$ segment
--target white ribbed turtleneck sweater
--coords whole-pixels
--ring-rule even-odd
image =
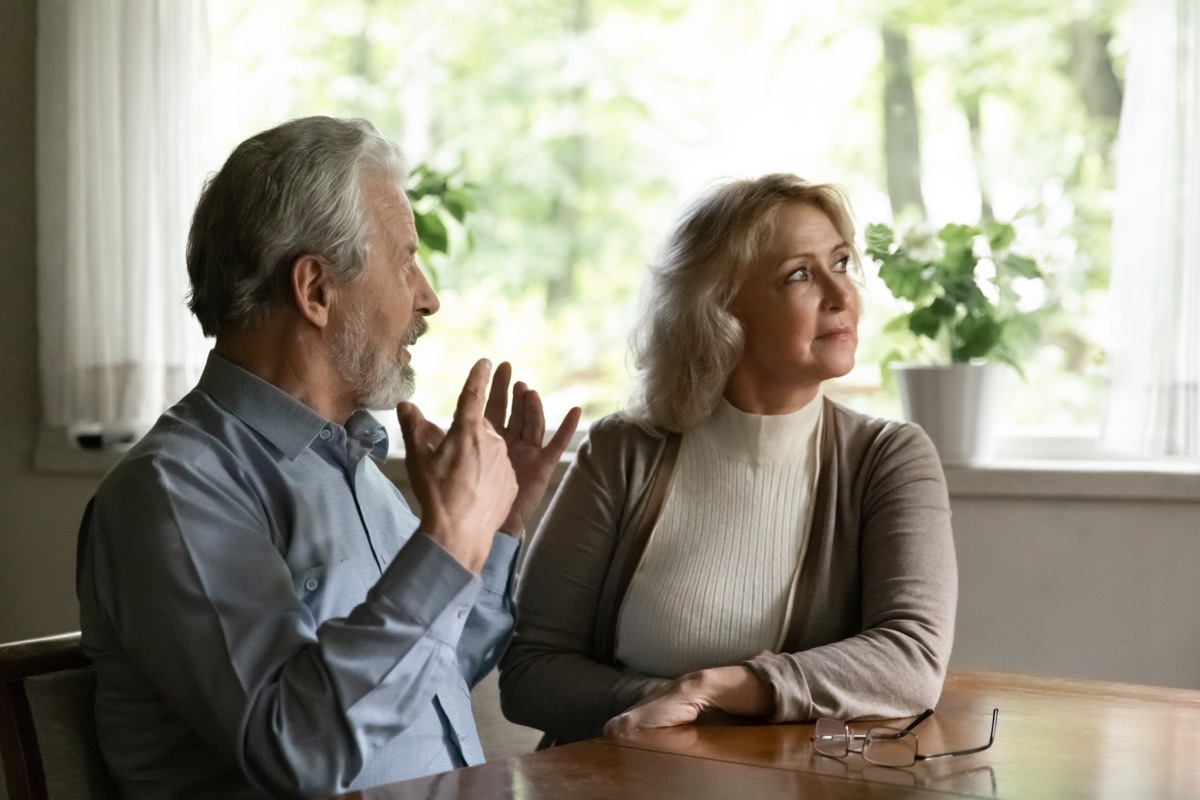
[[[708,421],[683,437],[678,459],[661,515],[623,602],[618,625],[616,655],[620,664],[647,675],[675,677],[697,669],[740,663],[765,649],[778,650],[788,619],[795,581],[811,521],[811,500],[819,463],[816,453],[823,405],[820,395],[797,412],[781,415],[762,416],[744,413],[723,400]]]

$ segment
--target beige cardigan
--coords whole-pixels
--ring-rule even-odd
[[[934,448],[920,427],[867,417],[826,399],[821,467],[810,534],[798,583],[791,624],[781,654],[765,654],[745,663],[774,694],[774,722],[805,721],[822,716],[896,718],[915,714],[937,703],[952,645],[957,595],[957,572],[944,474]],[[519,578],[516,635],[499,667],[503,712],[514,722],[543,730],[560,742],[599,736],[604,723],[636,702],[665,679],[630,673],[607,663],[597,649],[597,620],[613,620],[614,576],[629,571],[627,533],[643,509],[647,489],[666,442],[613,415],[595,423],[532,540]]]

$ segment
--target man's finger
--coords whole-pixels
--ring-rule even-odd
[[[508,430],[517,437],[523,437],[525,422],[527,417],[528,387],[524,382],[518,381],[513,388],[513,400],[512,413],[508,422]]]
[[[453,425],[464,424],[472,420],[481,418],[485,403],[485,390],[491,368],[491,362],[485,358],[477,361],[470,371],[458,400],[453,420]]]
[[[545,422],[543,409],[539,394],[534,390],[529,390],[524,397],[524,410],[521,434],[525,440],[536,443],[538,447],[542,445],[545,433]]]
[[[484,412],[484,416],[498,432],[503,429],[507,408],[507,394],[512,371],[510,363],[505,361],[497,367],[493,376],[490,390]]]
[[[548,454],[552,454],[555,460],[559,458],[569,444],[581,417],[581,409],[573,406],[567,413],[550,441],[545,448]]]
[[[422,413],[416,405],[406,401],[401,403],[397,407],[396,412],[406,452],[406,458],[414,458],[419,459],[421,455],[418,443],[420,439],[420,431],[425,421]]]

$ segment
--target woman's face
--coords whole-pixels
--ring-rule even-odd
[[[822,381],[847,374],[854,367],[859,306],[857,288],[849,274],[852,252],[827,215],[817,207],[806,203],[793,203],[779,208],[774,235],[757,262],[750,265],[744,282],[729,309],[742,325],[745,339],[743,354],[730,375],[724,396],[735,406],[748,413],[775,414],[797,410],[815,397]]]

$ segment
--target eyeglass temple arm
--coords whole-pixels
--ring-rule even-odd
[[[934,709],[924,709],[919,716],[905,727],[900,729],[898,733],[907,733],[932,716],[934,716]],[[861,739],[866,739],[866,733],[854,733],[848,734],[848,738],[857,741]],[[816,735],[811,737],[816,739]]]
[[[917,717],[907,726],[902,730],[906,732],[911,731],[935,713],[933,709],[927,709]]]
[[[902,732],[910,732],[934,713],[934,709],[926,709],[906,727],[900,730]],[[849,733],[848,738],[852,740],[864,740],[868,737],[866,733]]]
[[[916,719],[909,723],[905,727],[900,729],[900,733],[907,733],[932,716],[934,716],[934,709],[924,709]],[[850,739],[866,739],[866,733],[854,733],[850,734]],[[811,737],[816,739],[816,735]]]
[[[918,761],[926,761],[948,757],[966,755],[984,751],[990,748],[994,742],[998,720],[998,708],[994,708],[990,733],[989,740],[986,744],[973,748],[955,751],[936,754],[922,755],[917,755],[913,758]]]

